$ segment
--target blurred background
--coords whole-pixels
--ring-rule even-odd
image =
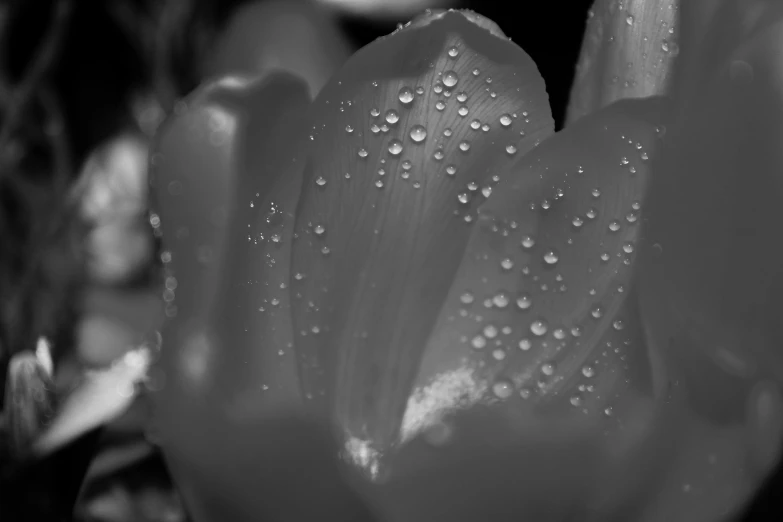
[[[147,213],[147,153],[154,131],[179,100],[207,78],[235,72],[259,74],[283,67],[304,77],[314,94],[355,50],[388,33],[427,7],[470,8],[492,19],[533,58],[545,80],[558,130],[561,126],[591,1],[539,2],[436,0],[8,0],[0,3],[0,327],[0,520],[155,521],[181,522],[189,519],[147,427],[146,393],[161,384],[145,371],[161,345],[157,331],[165,316],[167,296],[158,272],[159,258],[156,230]]]

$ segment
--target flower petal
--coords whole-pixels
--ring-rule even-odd
[[[634,98],[665,94],[670,82],[672,65],[678,51],[676,24],[679,0],[632,0],[620,3],[610,0],[596,0],[590,12],[568,108],[567,125],[622,98]]]
[[[542,79],[531,59],[517,45],[494,35],[459,12],[448,12],[381,38],[357,53],[322,91],[315,103],[303,188],[297,215],[297,234],[292,257],[295,339],[305,391],[309,397],[323,398],[339,425],[356,442],[370,439],[381,450],[396,440],[400,418],[427,338],[451,283],[470,231],[464,219],[477,204],[462,205],[457,196],[481,201],[481,190],[491,191],[492,175],[516,155],[523,154],[552,132],[553,124]]]
[[[279,410],[295,408],[298,401],[298,384],[292,351],[290,317],[287,307],[288,264],[296,200],[300,189],[302,169],[294,163],[295,145],[303,140],[303,114],[309,103],[306,84],[288,74],[275,74],[253,83],[228,78],[204,87],[189,99],[187,108],[161,128],[153,161],[153,189],[162,226],[168,274],[164,298],[168,303],[167,314],[176,316],[163,329],[164,348],[160,364],[166,378],[164,389],[155,395],[155,428],[177,479],[189,491],[209,491],[216,498],[230,499],[237,504],[229,510],[263,510],[256,490],[247,486],[268,480],[265,467],[256,465],[256,475],[237,474],[235,466],[256,453],[254,449],[272,426]],[[229,504],[216,501],[202,508],[218,510],[224,520]],[[192,505],[202,504],[188,497]]]
[[[433,425],[448,411],[488,400],[507,400],[519,407],[544,400],[594,413],[610,407],[603,393],[590,394],[595,386],[607,390],[619,379],[628,377],[628,372],[620,372],[627,356],[644,358],[633,314],[617,315],[626,297],[638,232],[640,205],[647,181],[648,163],[655,141],[655,122],[662,117],[663,100],[652,99],[643,101],[625,100],[584,118],[542,143],[538,148],[501,172],[501,181],[492,197],[481,206],[465,255],[428,345],[406,415],[404,436],[409,437]],[[559,393],[571,387],[571,397]]]
[[[720,7],[711,22],[733,45],[718,42],[716,29],[708,30],[714,44],[688,51],[696,53],[684,63],[700,67],[695,71],[683,70],[678,91],[678,117],[667,132],[648,197],[646,239],[640,250],[639,284],[641,307],[652,344],[679,373],[693,411],[716,424],[743,423],[747,416],[745,403],[754,383],[763,378],[783,382],[783,337],[778,324],[783,313],[779,296],[783,289],[780,242],[776,240],[783,224],[778,209],[783,196],[780,174],[783,163],[780,144],[783,139],[781,47],[783,43],[783,12],[775,16],[777,21],[746,36],[743,13],[733,5]]]

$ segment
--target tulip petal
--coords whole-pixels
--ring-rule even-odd
[[[655,145],[655,122],[662,117],[663,100],[652,99],[641,101],[627,99],[586,117],[542,143],[539,147],[504,170],[495,194],[481,206],[465,255],[426,351],[406,415],[404,436],[410,437],[436,423],[446,412],[487,400],[508,401],[525,410],[530,404],[559,397],[560,402],[589,412],[604,411],[608,398],[599,392],[591,396],[592,388],[611,389],[616,380],[629,378],[623,367],[645,358],[634,314],[617,315],[630,290],[628,285],[638,232],[640,205],[647,181],[649,160]],[[583,390],[570,396],[558,393],[580,384]]]
[[[676,24],[679,0],[633,0],[619,3],[612,0],[596,0],[590,12],[568,108],[567,125],[622,98],[634,98],[665,94],[671,80],[672,65],[678,53]]]
[[[359,447],[369,439],[378,451],[387,448],[396,438],[400,420],[426,342],[456,270],[471,229],[467,224],[477,204],[462,205],[457,197],[482,200],[481,191],[491,192],[493,174],[516,156],[524,154],[552,132],[553,124],[542,79],[531,59],[520,48],[466,18],[461,12],[432,15],[430,23],[417,23],[373,43],[357,53],[322,91],[315,103],[302,192],[298,211],[292,262],[295,338],[305,393],[335,417],[340,429]]]
[[[249,456],[283,409],[295,418],[299,392],[292,348],[287,282],[296,198],[300,190],[302,170],[294,160],[296,144],[303,140],[303,115],[309,103],[306,84],[288,74],[274,74],[254,83],[229,78],[200,89],[189,99],[187,108],[161,128],[153,161],[153,190],[162,226],[168,274],[163,298],[169,302],[167,313],[174,316],[163,330],[164,347],[160,364],[166,378],[164,389],[155,395],[155,429],[177,478],[188,491],[210,491],[215,498],[240,499],[237,509],[251,511],[272,500],[258,496],[250,476],[237,474],[234,465]],[[204,509],[219,509],[223,520],[228,504],[208,501]],[[264,480],[264,466],[257,466],[257,481]],[[191,505],[201,505],[192,498],[187,498]]]
[[[744,38],[744,14],[734,4],[720,7],[713,15],[712,26],[720,28],[731,44],[718,45],[717,32],[708,31],[715,44],[692,50],[686,63],[699,69],[681,71],[677,118],[667,131],[648,196],[646,238],[640,249],[639,289],[642,312],[653,345],[677,372],[686,389],[691,410],[716,424],[732,424],[746,420],[745,401],[759,378],[783,382],[783,337],[779,325],[782,312],[779,296],[783,290],[780,243],[777,239],[782,223],[778,208],[783,197],[781,141],[783,137],[781,90],[783,79],[780,66],[783,41],[783,13],[776,14],[776,22]]]

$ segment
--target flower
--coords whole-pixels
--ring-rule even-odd
[[[707,160],[705,135],[719,142],[731,137],[747,149],[724,146],[715,156],[734,166],[722,179],[737,180],[738,165],[762,142],[763,166],[776,164],[770,141],[741,141],[730,110],[714,123],[709,117],[718,100],[730,105],[730,87],[700,101],[693,85],[712,77],[714,61],[667,81],[666,62],[638,97],[670,87],[675,99],[623,100],[596,110],[626,93],[610,89],[576,102],[573,114],[589,112],[555,135],[544,87],[534,63],[491,22],[474,13],[430,12],[354,55],[310,104],[303,83],[281,74],[256,82],[232,78],[202,88],[163,126],[152,162],[156,215],[164,231],[168,316],[163,364],[168,381],[158,398],[157,423],[176,478],[231,502],[232,516],[302,519],[318,515],[368,516],[361,504],[388,520],[506,519],[524,512],[551,521],[573,516],[633,518],[629,509],[646,509],[649,516],[710,516],[736,509],[776,459],[781,416],[771,322],[759,322],[756,367],[770,363],[767,372],[742,375],[749,427],[713,417],[703,404],[720,409],[725,401],[705,401],[693,363],[701,357],[687,345],[673,353],[662,342],[682,335],[683,317],[703,325],[698,335],[718,326],[741,327],[749,318],[727,317],[716,303],[737,291],[758,310],[770,302],[757,291],[762,281],[778,282],[768,261],[749,288],[717,284],[716,274],[681,259],[697,259],[691,245],[727,248],[703,221],[718,218],[711,202],[690,225],[683,215],[705,183],[691,185],[686,170],[707,172],[692,159]],[[611,47],[590,47],[580,81],[597,86],[618,58]],[[225,518],[227,506],[186,497],[204,520]],[[727,493],[712,505],[685,493],[719,484]],[[753,78],[741,93],[749,105],[754,88],[770,104],[771,91]],[[747,452],[762,441],[763,452],[750,450],[759,475],[738,475]],[[601,2],[596,17],[618,20],[613,4]],[[683,44],[681,58],[692,65],[701,49]],[[661,2],[638,4],[640,24]],[[351,466],[341,472],[332,456],[338,449]],[[287,504],[284,494],[294,490],[309,501]],[[734,77],[746,78],[748,66],[736,65]],[[336,448],[323,433],[330,428],[336,433]],[[690,200],[673,185],[682,179]],[[623,38],[650,38],[633,30]],[[475,479],[487,486],[477,497]]]

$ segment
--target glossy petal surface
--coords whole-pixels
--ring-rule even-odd
[[[678,25],[679,0],[630,0],[626,2],[617,2],[613,0],[596,0],[590,12],[568,108],[567,125],[583,116],[624,98],[635,98],[666,94],[671,78],[674,59],[679,53],[677,24]]]
[[[365,463],[396,440],[401,417],[427,340],[463,253],[477,205],[491,189],[495,173],[552,132],[553,125],[542,80],[533,62],[520,48],[472,22],[459,12],[448,12],[423,26],[413,25],[377,41],[357,53],[323,90],[315,102],[310,149],[306,150],[304,183],[298,210],[292,264],[295,340],[306,395],[331,414],[353,449],[348,451]],[[377,449],[360,448],[370,439]]]

